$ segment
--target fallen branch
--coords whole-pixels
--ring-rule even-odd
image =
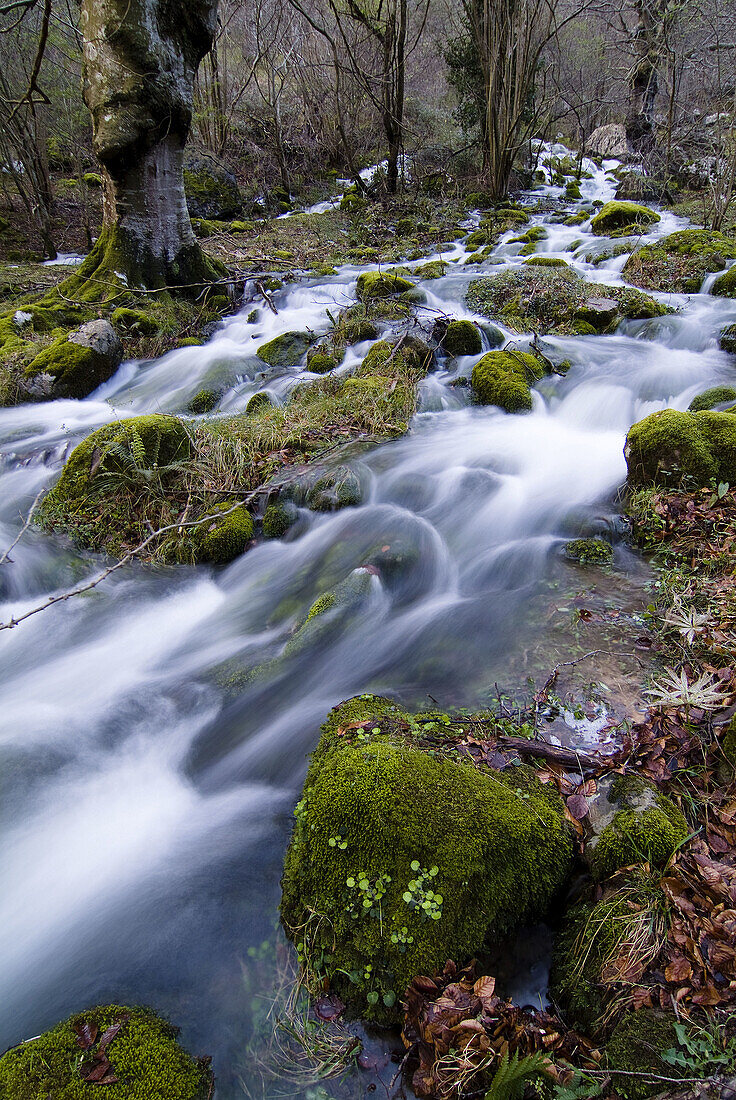
[[[26,531],[29,527],[36,509],[40,501],[46,492],[45,486],[39,492],[33,502],[24,523],[16,537],[0,558],[0,565],[11,563],[10,554],[15,547],[19,542]]]
[[[502,736],[498,738],[498,747],[511,749],[516,752],[519,756],[544,759],[583,772],[593,772],[601,769],[601,760],[573,749],[553,745],[547,742],[543,741],[511,736]]]

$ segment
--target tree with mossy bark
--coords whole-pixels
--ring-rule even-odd
[[[218,0],[82,0],[81,26],[84,38],[84,97],[92,117],[95,149],[103,172],[103,226],[101,236],[79,273],[68,281],[77,297],[102,300],[119,294],[122,288],[164,288],[194,292],[224,276],[224,270],[204,255],[194,236],[186,204],[183,180],[183,154],[192,119],[193,82],[200,62],[212,45]]]

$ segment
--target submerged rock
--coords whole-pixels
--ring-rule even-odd
[[[627,436],[624,453],[627,463],[629,484],[634,487],[658,485],[676,488],[708,485],[714,479],[736,484],[736,417],[730,413],[708,411],[688,412],[666,409],[651,415],[633,425]]]
[[[605,565],[610,564],[613,558],[613,550],[610,544],[599,538],[580,538],[568,542],[565,546],[565,554],[568,559],[582,564]]]
[[[10,1049],[0,1059],[0,1096],[15,1100],[38,1100],[40,1096],[68,1100],[83,1100],[99,1090],[105,1095],[123,1100],[206,1100],[211,1094],[213,1078],[208,1059],[194,1059],[177,1043],[178,1030],[146,1008],[110,1005],[94,1008],[74,1016],[39,1036]],[[96,1054],[101,1065],[100,1040],[106,1029],[121,1024],[120,1029],[109,1041],[104,1051],[111,1065],[107,1072],[115,1079],[108,1083],[82,1077],[85,1066],[94,1067]],[[80,1041],[80,1035],[85,1033],[94,1038],[85,1054]]]
[[[573,851],[559,796],[536,780],[532,770],[522,767],[487,774],[414,748],[404,731],[412,719],[389,699],[362,695],[333,710],[324,725],[295,815],[295,829],[287,855],[283,880],[282,919],[288,934],[296,943],[315,986],[325,980],[359,1012],[387,1022],[399,1018],[399,1000],[412,976],[441,969],[448,958],[463,963],[481,948],[487,936],[495,939],[526,921],[542,917],[568,872]]]
[[[473,368],[471,383],[474,396],[480,404],[496,405],[512,413],[532,410],[533,405],[531,391],[531,385],[545,375],[544,368],[538,359],[531,354],[510,350],[488,352]]]

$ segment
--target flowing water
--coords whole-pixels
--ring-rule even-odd
[[[239,1076],[258,1094],[246,1052],[259,1012],[255,986],[271,965],[282,859],[306,762],[325,712],[338,701],[365,690],[388,692],[417,705],[482,705],[594,644],[576,634],[576,611],[584,602],[601,622],[626,624],[614,659],[604,655],[588,672],[607,701],[587,702],[587,716],[561,711],[554,734],[577,745],[597,738],[609,712],[625,705],[638,671],[632,644],[647,568],[623,543],[616,495],[625,478],[624,437],[630,424],[660,407],[686,408],[696,392],[733,377],[733,360],[718,349],[718,330],[736,319],[736,303],[701,295],[664,297],[681,312],[652,322],[627,322],[611,337],[547,338],[556,355],[573,363],[567,375],[540,382],[530,415],[514,416],[470,405],[452,379],[470,373],[476,356],[440,365],[423,386],[420,411],[404,439],[373,449],[352,448],[349,459],[366,486],[365,504],[326,516],[305,512],[286,540],[262,544],[223,570],[128,567],[85,596],[61,604],[0,635],[3,793],[0,856],[0,1050],[94,1002],[148,1002],[181,1024],[190,1049],[214,1054],[220,1100],[242,1095]],[[258,389],[281,401],[307,373],[272,371],[255,358],[256,347],[287,329],[329,330],[328,315],[354,300],[358,268],[345,267],[334,277],[290,285],[275,295],[278,316],[249,302],[202,347],[179,349],[154,362],[129,362],[90,398],[0,410],[0,547],[10,544],[38,490],[52,482],[70,448],[101,423],[146,412],[180,412],[203,385],[225,388],[218,412],[240,412]],[[31,529],[0,572],[0,621],[95,573],[103,562]],[[313,599],[375,559],[394,563],[371,573],[361,604],[310,645],[280,658],[264,676],[249,679],[242,672],[281,652]],[[463,243],[447,247],[447,277],[424,284],[428,301],[419,316],[474,317],[462,303],[467,284],[479,271],[519,262],[519,245],[501,243],[486,263],[467,263]],[[568,259],[587,279],[620,285],[624,255],[593,266],[584,258],[612,245],[582,228],[552,224],[540,213],[533,220],[549,230],[539,249]],[[564,562],[562,544],[578,534],[602,533],[614,543],[614,567],[609,576]],[[615,187],[610,161],[581,184],[584,200],[611,198]],[[544,984],[531,959],[513,987],[523,999]],[[646,240],[685,224],[667,213]],[[350,371],[368,348],[351,348],[340,372]],[[547,186],[541,195],[557,199],[562,189]]]

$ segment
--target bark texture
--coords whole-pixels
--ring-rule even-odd
[[[194,237],[186,204],[183,180],[183,154],[192,119],[193,82],[199,63],[210,48],[215,30],[217,0],[83,0],[81,22],[84,39],[84,99],[92,115],[95,150],[104,171],[103,233],[80,275],[94,276],[104,298],[106,286],[182,287],[210,282],[222,274],[202,252]]]

